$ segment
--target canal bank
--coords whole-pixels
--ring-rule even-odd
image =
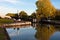
[[[56,20],[58,21],[54,20],[42,20],[38,23],[47,24],[58,25],[60,25],[60,21]]]
[[[1,28],[0,26],[0,40],[10,40],[10,39],[7,32],[5,28]]]
[[[4,27],[13,26],[20,26],[27,25],[31,25],[31,22],[25,21],[27,22],[18,22],[6,24],[0,25],[0,28],[2,25],[4,29]]]

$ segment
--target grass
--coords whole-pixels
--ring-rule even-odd
[[[0,24],[2,24],[5,23],[3,24],[8,23],[13,23],[15,21],[8,19],[0,19]]]
[[[6,38],[6,34],[5,36],[4,29],[2,28],[0,28],[0,40],[5,40]]]
[[[7,35],[5,33],[4,29],[0,27],[0,40],[7,40]],[[15,21],[8,19],[0,19],[0,25],[2,25],[6,23],[13,23]]]

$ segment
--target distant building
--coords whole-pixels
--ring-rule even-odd
[[[16,20],[20,22],[22,20],[20,19]]]
[[[35,19],[33,19],[33,22],[37,22],[37,20]]]

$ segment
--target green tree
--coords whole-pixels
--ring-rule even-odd
[[[37,14],[37,19],[39,20],[43,17],[47,17],[45,18],[51,17],[55,17],[55,14],[56,10],[50,2],[50,0],[38,0],[36,3],[37,8],[36,13],[37,11],[36,16]]]
[[[9,16],[12,17],[16,15],[12,13],[8,13],[8,14],[5,15],[7,16]]]
[[[18,14],[16,13],[17,14],[12,13],[8,13],[7,15],[6,13],[6,16],[10,16],[12,18],[18,19]]]
[[[24,20],[27,20],[28,16],[26,12],[25,11],[21,11],[19,14],[19,17]]]
[[[19,18],[18,14],[14,14],[14,17],[12,18],[18,19],[19,19]]]
[[[35,12],[30,15],[32,18],[36,18],[36,13]]]

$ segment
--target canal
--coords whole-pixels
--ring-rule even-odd
[[[60,40],[60,25],[55,25],[43,24],[34,24],[30,25],[20,26],[14,27],[16,26],[12,27],[6,27],[6,29],[11,40]]]

